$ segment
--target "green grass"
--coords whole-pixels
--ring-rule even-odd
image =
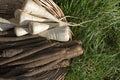
[[[81,56],[76,58],[71,61],[71,65],[69,69],[69,72],[66,78],[66,80],[120,80],[120,1],[118,0],[57,0],[56,2],[61,8],[67,17],[68,16],[73,16],[78,18],[68,18],[69,23],[70,22],[79,23],[84,23],[79,26],[75,27],[71,27],[72,30],[74,34],[73,37],[74,40],[81,40],[83,44],[84,51],[84,55]],[[90,21],[91,22],[86,22],[86,21]]]

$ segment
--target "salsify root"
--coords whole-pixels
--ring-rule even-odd
[[[50,62],[60,58],[61,58],[62,56],[63,58],[66,53],[65,48],[70,48],[72,46],[81,45],[77,42],[75,41],[71,43],[70,42],[64,43],[62,45],[62,42],[60,46],[60,44],[55,47],[51,48],[46,50],[40,51],[32,56],[33,57],[29,56],[31,57],[26,57],[22,59],[12,62],[8,64],[7,65],[7,66],[11,66],[15,65],[26,64],[27,65],[34,64],[30,66],[32,67],[33,66],[34,68],[35,64],[37,66],[38,65],[42,65]]]
[[[33,54],[39,51],[50,47],[55,45],[57,43],[48,43],[50,44],[43,45],[40,47],[34,48],[30,50],[28,50],[26,51],[21,53],[21,54],[14,56],[13,57],[3,61],[0,61],[0,65],[3,65],[10,62],[20,59]]]
[[[24,51],[22,50],[24,49],[6,49],[8,50],[4,50],[2,51],[4,52],[0,53],[0,57],[12,57]]]
[[[31,39],[17,41],[11,42],[4,42],[6,43],[2,42],[0,44],[0,49],[3,49],[1,50],[6,49],[16,47],[14,48],[18,47],[27,45],[25,46],[28,46],[30,44],[37,42],[41,42],[47,39],[39,37],[37,37],[32,39],[30,38]],[[28,40],[29,40],[29,41],[28,42]]]
[[[7,74],[4,75],[4,77],[12,77],[12,76],[15,76],[20,74],[23,74],[31,70],[34,70],[35,68],[24,68],[20,66],[19,67],[15,67],[14,69],[11,69],[11,71],[9,71]],[[69,66],[69,61],[68,60],[63,60],[63,61],[61,61],[62,62],[56,61],[60,63],[57,63],[54,65],[54,62],[51,62],[50,64],[53,64],[54,66],[49,69],[49,68],[44,68],[44,66],[46,66],[46,65],[40,67],[43,67],[43,69],[46,69],[45,71],[48,71],[48,70],[54,70],[54,69],[57,69],[62,67],[68,67]],[[47,65],[48,65],[48,64]],[[37,74],[36,74],[37,75]]]
[[[66,50],[66,55],[65,53],[64,57],[59,58],[59,60],[57,60],[51,64],[48,64],[47,66],[40,68],[37,69],[24,74],[24,76],[32,76],[42,72],[46,69],[49,68],[50,70],[50,67],[54,67],[53,66],[61,61],[66,59],[70,59],[77,56],[81,55],[83,52],[83,51],[81,47],[77,45],[78,46],[74,46]],[[53,65],[53,63],[54,63],[54,64]],[[33,64],[32,63],[32,65],[33,65]],[[44,70],[44,68],[45,68],[45,69]]]
[[[0,42],[9,42],[20,41],[24,40],[31,39],[39,37],[39,35],[25,35],[27,36],[15,37],[0,37]]]

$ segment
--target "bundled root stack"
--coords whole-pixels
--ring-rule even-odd
[[[3,80],[28,80],[33,78],[35,80],[43,80],[46,78],[48,78],[48,80],[61,80],[62,77],[66,75],[67,69],[70,63],[69,62],[70,59],[78,56],[82,54],[83,52],[82,48],[80,43],[76,41],[70,41],[65,43],[54,41],[49,41],[43,38],[38,37],[40,38],[27,39],[28,42],[28,40],[30,40],[30,43],[26,43],[25,42],[27,41],[25,40],[22,40],[10,42],[5,43],[4,47],[0,47],[2,51],[1,50],[0,57],[0,78]],[[20,43],[24,43],[24,44],[21,45]],[[57,78],[58,79],[55,79],[53,78]],[[33,43],[32,41],[33,39]],[[2,42],[1,43],[2,45]],[[16,45],[13,45],[14,44]]]
[[[70,41],[71,36],[71,32],[69,26],[63,13],[59,7],[51,0],[25,0],[25,3],[24,0],[11,0],[12,4],[11,2],[12,8],[14,2],[18,4],[24,3],[22,8],[20,7],[21,5],[14,6],[13,10],[10,11],[14,11],[15,15],[12,19],[8,19],[8,18],[12,17],[11,16],[11,12],[4,12],[5,8],[3,8],[4,11],[0,8],[0,15],[2,15],[0,19],[0,80],[64,80],[67,73],[68,66],[70,65],[70,60],[75,57],[80,56],[83,52],[81,45],[81,42],[75,41]],[[3,4],[10,5],[10,2],[7,0],[0,0],[0,4]],[[7,21],[5,18],[4,20],[6,13],[8,17],[7,17]],[[10,9],[5,9],[7,10],[6,11]],[[0,5],[0,6],[4,6],[2,5]]]

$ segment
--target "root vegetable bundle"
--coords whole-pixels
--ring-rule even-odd
[[[21,1],[23,4],[21,8],[17,8],[14,12],[14,16],[13,18],[8,20],[1,18],[0,19],[0,31],[4,31],[8,30],[12,28],[14,28],[14,34],[19,37],[19,36],[30,35],[30,34],[33,35],[38,35],[42,37],[46,37],[44,38],[60,41],[69,41],[70,38],[71,40],[71,31],[69,27],[70,24],[67,22],[61,9],[51,0],[24,0],[26,1]],[[4,33],[1,33],[0,35],[4,35]],[[8,0],[7,2],[9,2]],[[16,0],[15,2],[17,2]]]
[[[67,69],[70,63],[70,60],[75,57],[80,56],[83,52],[82,48],[80,43],[76,41],[63,42],[51,41],[53,40],[49,41],[44,39],[44,40],[40,42],[41,41],[32,42],[21,45],[19,45],[16,43],[23,42],[24,44],[24,41],[26,42],[26,40],[19,41],[9,42],[5,43],[10,45],[15,44],[14,47],[11,47],[7,45],[6,46],[5,48],[1,49],[0,58],[0,79],[3,80],[25,80],[30,79],[39,80],[43,80],[46,78],[48,78],[48,80],[63,80],[62,76],[63,77],[67,73]],[[51,72],[55,72],[50,75]],[[43,76],[44,75],[42,74],[46,74],[46,75]],[[43,79],[42,76],[45,77]],[[53,77],[53,78],[50,77],[54,76]],[[51,76],[46,76],[49,75]],[[40,75],[41,73],[42,75]]]
[[[53,1],[53,0],[6,0],[0,0],[0,29],[0,80],[64,80],[68,70],[68,68],[70,64],[70,60],[75,57],[82,55],[83,53],[81,42],[77,41],[71,41],[71,31],[69,27],[70,24],[67,21],[62,11]],[[6,4],[9,7],[5,7]]]

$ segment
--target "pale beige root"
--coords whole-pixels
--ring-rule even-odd
[[[46,22],[45,24],[49,25],[50,28],[49,29],[57,27],[62,27],[64,26],[60,26],[60,24],[56,22]]]
[[[53,21],[59,22],[60,26],[69,26],[71,24],[67,23],[66,18],[64,17],[64,15],[62,11],[52,0],[33,0],[36,4],[38,4],[40,7],[43,6],[47,12],[49,12],[50,14],[52,14],[53,17],[55,17],[55,18],[52,18],[52,17],[48,19],[52,19]],[[64,21],[61,21],[61,18],[63,18],[62,20]],[[51,17],[47,15],[47,17]],[[55,19],[56,18],[56,19]]]
[[[37,34],[38,34],[49,29],[52,29],[56,27],[63,27],[59,25],[61,24],[54,22],[44,22],[46,23],[34,22],[33,21],[29,23],[29,32],[34,35]]]
[[[69,41],[70,38],[71,40],[71,32],[70,34],[71,31],[69,27],[56,27],[54,28],[40,33],[38,34],[42,37],[47,37],[45,38],[59,41]]]
[[[12,28],[14,28],[14,24],[7,20],[0,17],[0,31],[4,31],[8,30]]]
[[[15,16],[17,20],[18,20],[20,25],[28,25],[29,23],[28,32],[32,34],[34,34],[32,35],[38,34],[43,37],[47,37],[45,38],[61,41],[70,41],[68,40],[72,38],[71,33],[72,33],[69,27],[67,27],[71,25],[67,22],[66,18],[63,13],[61,9],[51,0],[25,0],[25,3],[22,9],[23,10],[18,10],[15,12]],[[27,33],[23,35],[29,34]],[[24,34],[20,35],[21,36]]]
[[[29,24],[30,21],[34,21],[43,22],[48,21],[49,23],[49,20],[44,18],[37,17],[29,14],[19,9],[18,10],[17,9],[15,13],[15,17],[18,21],[20,26],[21,24],[21,26]]]
[[[16,27],[15,26],[14,31],[17,37],[18,36],[23,36],[27,34],[29,34],[29,32],[28,28],[22,27]]]
[[[48,24],[36,22],[30,22],[29,27],[29,32],[32,34],[37,34],[46,30],[50,27]]]
[[[47,18],[54,21],[58,21],[58,19],[48,12],[45,8],[40,5],[36,4],[36,1],[35,3],[36,0],[26,0],[24,7],[23,6],[22,10],[28,13],[36,16],[41,17]]]

